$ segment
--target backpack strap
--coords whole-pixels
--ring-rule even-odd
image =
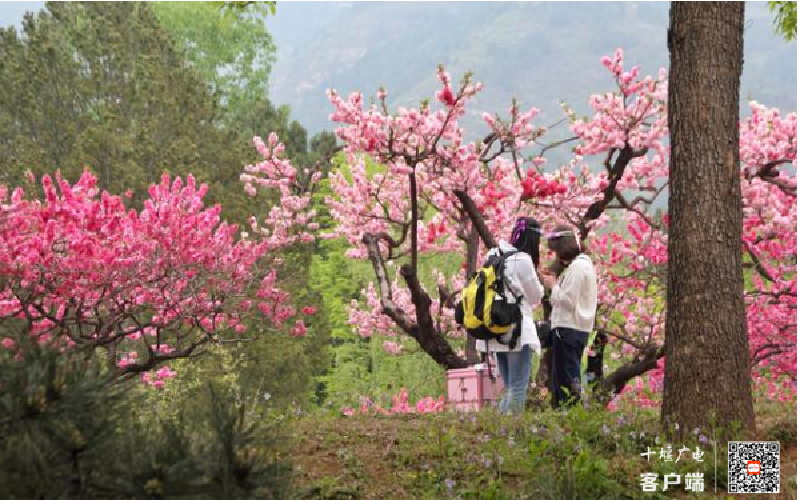
[[[495,380],[495,376],[492,370],[490,356],[491,354],[490,349],[490,345],[489,340],[485,340],[486,352],[482,353],[482,363],[484,363],[488,371],[489,378],[493,383]]]
[[[520,252],[517,250],[512,250],[504,253],[498,246],[498,249],[500,259],[497,265],[497,278],[498,288],[497,292],[503,294],[507,286],[508,290],[514,298],[518,306],[520,305],[523,297],[522,295],[518,295],[514,292],[513,288],[507,285],[505,271],[505,263],[507,258]]]
[[[508,345],[510,351],[514,351],[521,335],[522,325],[522,317],[517,323],[516,323],[512,332],[512,336],[510,340]]]

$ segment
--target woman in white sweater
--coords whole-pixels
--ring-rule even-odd
[[[560,264],[564,269],[557,278],[551,274],[541,273],[541,279],[545,287],[551,290],[550,300],[552,307],[550,321],[553,332],[551,386],[554,407],[574,404],[580,397],[580,366],[583,352],[587,344],[589,333],[593,330],[597,303],[597,282],[595,269],[591,260],[582,250],[577,232],[569,226],[558,226],[553,233],[547,235],[549,249],[555,252]]]
[[[516,253],[506,258],[504,275],[507,285],[505,291],[507,301],[516,302],[515,297],[521,297],[521,311],[522,315],[521,328],[516,344],[512,346],[513,330],[499,340],[476,341],[476,349],[480,352],[496,353],[498,369],[507,391],[499,403],[500,413],[514,413],[523,411],[533,366],[539,366],[534,361],[542,353],[532,314],[532,308],[540,304],[544,289],[538,278],[536,271],[539,261],[539,244],[542,231],[538,222],[531,218],[518,218],[509,242],[501,240],[496,248],[491,249],[488,256],[515,251]]]

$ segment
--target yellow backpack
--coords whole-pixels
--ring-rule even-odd
[[[469,335],[479,340],[498,340],[510,332],[521,320],[521,303],[522,297],[511,292],[516,299],[516,303],[511,303],[506,300],[505,293],[506,285],[504,273],[506,259],[518,252],[510,251],[498,255],[490,256],[484,264],[482,268],[472,275],[466,287],[462,290],[460,300],[456,307],[455,316],[456,322],[465,327]],[[514,350],[521,328],[517,327],[514,331],[509,346]]]

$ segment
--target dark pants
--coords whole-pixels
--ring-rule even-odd
[[[588,333],[569,328],[560,327],[553,330],[553,339],[551,369],[551,382],[552,406],[556,408],[573,405],[580,399],[580,386],[581,382],[580,367],[583,353],[588,341]]]

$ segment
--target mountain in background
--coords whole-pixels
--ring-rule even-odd
[[[312,133],[334,128],[328,117],[333,110],[323,91],[333,87],[343,94],[361,90],[369,101],[382,84],[389,92],[389,106],[418,106],[420,98],[433,96],[437,86],[436,65],[443,63],[456,81],[468,69],[486,86],[462,122],[472,140],[487,132],[479,117],[483,111],[507,113],[513,95],[526,107],[535,106],[542,110],[536,124],[551,125],[563,117],[558,101],[565,100],[581,115],[589,113],[588,98],[591,93],[615,90],[609,73],[599,62],[602,55],[612,55],[617,46],[624,49],[626,69],[638,64],[643,74],[657,75],[659,68],[668,66],[669,53],[666,42],[669,2],[533,2],[519,3],[497,2],[278,2],[277,14],[266,19],[278,47],[277,60],[271,76],[270,91],[273,102],[290,104],[293,116]],[[749,113],[747,103],[751,98],[786,112],[797,110],[797,43],[788,43],[772,33],[772,16],[765,3],[750,3],[746,6],[745,65],[742,81],[742,114]],[[563,125],[556,136],[570,133]]]
[[[668,65],[667,33],[669,2],[278,2],[276,15],[265,19],[277,45],[277,61],[270,76],[270,100],[276,104],[289,104],[294,117],[312,134],[334,128],[328,118],[333,109],[323,91],[335,87],[341,94],[362,91],[369,101],[381,84],[388,90],[390,107],[417,106],[420,98],[432,97],[437,88],[436,67],[443,62],[456,81],[468,69],[485,85],[462,122],[470,139],[481,137],[487,130],[480,117],[483,111],[507,113],[513,95],[519,98],[524,109],[533,105],[542,111],[534,123],[548,126],[564,118],[558,102],[565,100],[581,116],[589,113],[588,98],[591,93],[615,90],[609,73],[599,62],[602,55],[611,55],[618,46],[624,49],[626,69],[638,64],[642,73],[656,75],[659,69]],[[745,61],[742,79],[741,114],[749,114],[747,102],[754,99],[785,112],[797,110],[797,44],[787,42],[772,33],[772,16],[765,2],[747,2],[745,17]],[[23,11],[43,9],[44,2],[0,2],[0,25],[20,25]],[[564,125],[548,136],[553,140],[570,134]],[[564,148],[551,157],[551,165],[569,157]]]

